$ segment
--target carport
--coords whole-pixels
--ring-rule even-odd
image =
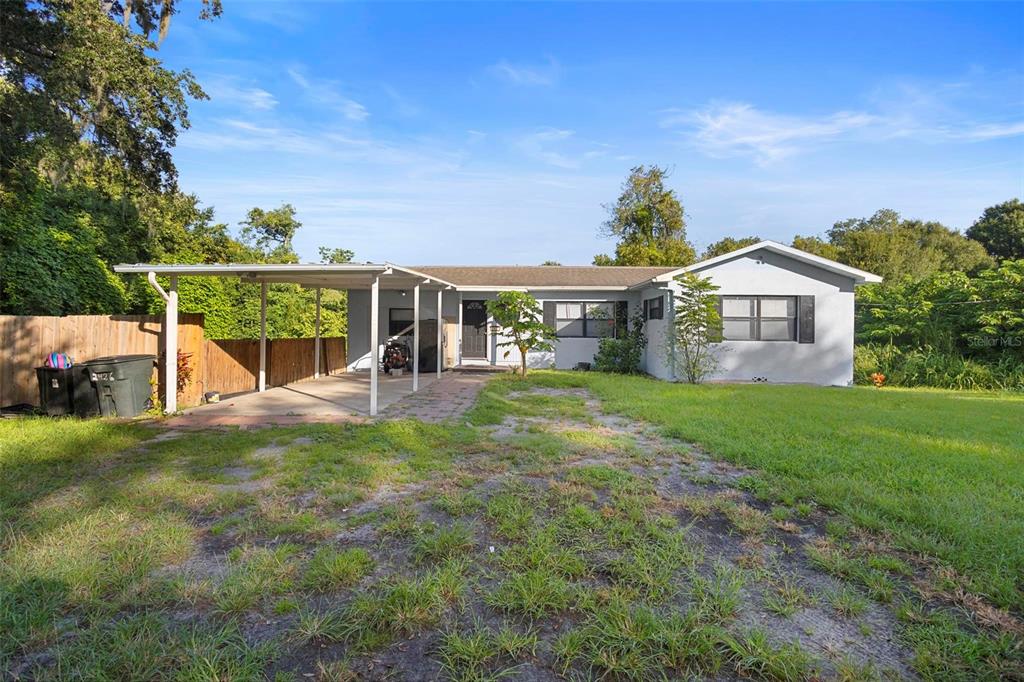
[[[266,392],[267,300],[268,286],[273,283],[292,283],[316,290],[315,363],[315,380],[320,379],[320,293],[322,289],[356,290],[369,289],[371,298],[370,319],[371,362],[369,371],[368,414],[374,417],[378,412],[380,348],[379,329],[379,293],[381,289],[413,291],[413,345],[411,392],[420,389],[420,328],[422,295],[436,295],[438,319],[440,323],[443,291],[455,287],[451,283],[402,267],[387,263],[341,264],[124,264],[115,266],[115,272],[145,274],[149,283],[166,302],[165,327],[165,358],[177,358],[178,278],[189,276],[218,277],[236,277],[246,282],[260,284],[260,347],[257,392]],[[177,362],[166,361],[165,366],[165,383],[169,388],[177,385]],[[176,391],[167,391],[164,410],[170,414],[177,411]],[[443,324],[437,325],[437,348],[443,347]],[[168,277],[169,285],[165,290],[156,277]],[[439,352],[435,375],[440,376],[442,369]]]

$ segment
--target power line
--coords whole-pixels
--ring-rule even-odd
[[[930,304],[933,306],[939,306],[962,305],[986,303],[995,303],[1000,301],[993,299],[984,299],[982,300],[951,302],[935,302]],[[860,302],[855,302],[855,306],[888,307],[908,307],[915,304],[900,304],[882,303]]]

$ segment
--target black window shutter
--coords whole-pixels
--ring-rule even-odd
[[[556,321],[556,303],[553,301],[545,301],[543,305],[543,323],[555,329]]]
[[[799,308],[798,339],[799,343],[814,343],[815,339],[814,323],[815,313],[815,298],[812,294],[811,296],[798,296],[798,302]]]
[[[649,315],[649,299],[643,299],[643,317],[644,321],[648,321],[651,319]]]
[[[628,332],[628,301],[615,301],[615,334],[617,338],[624,338]]]

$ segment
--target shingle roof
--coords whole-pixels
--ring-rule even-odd
[[[414,266],[413,270],[462,286],[533,287],[583,287],[629,287],[678,269],[674,267],[592,266]]]

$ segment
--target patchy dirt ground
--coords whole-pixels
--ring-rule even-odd
[[[698,557],[695,574],[713,580],[716,573],[731,572],[740,577],[735,610],[727,619],[732,630],[762,630],[774,648],[796,643],[809,657],[806,676],[850,674],[867,679],[877,676],[904,678],[915,676],[908,664],[911,653],[898,643],[896,617],[888,608],[854,595],[852,611],[835,604],[852,590],[846,583],[814,567],[802,550],[824,540],[824,516],[813,510],[800,520],[772,520],[769,508],[735,485],[750,472],[713,459],[689,445],[668,440],[646,425],[601,412],[600,404],[582,391],[537,389],[510,398],[535,397],[578,400],[592,419],[556,415],[509,417],[499,426],[486,429],[489,437],[512,452],[529,451],[549,436],[579,442],[554,459],[512,456],[506,467],[492,464],[491,451],[461,462],[460,473],[468,478],[454,488],[462,498],[479,499],[482,504],[461,514],[438,511],[437,494],[454,489],[450,483],[385,491],[350,511],[355,516],[397,506],[419,523],[442,526],[460,522],[472,529],[473,542],[465,554],[480,575],[461,606],[444,615],[441,627],[401,638],[371,654],[348,659],[352,672],[368,679],[434,680],[446,673],[436,655],[446,632],[461,629],[499,628],[508,624],[538,633],[537,647],[523,660],[491,667],[490,674],[505,671],[518,680],[564,679],[564,675],[600,676],[604,671],[559,660],[551,645],[584,617],[571,608],[546,618],[533,619],[500,614],[486,605],[486,594],[497,587],[488,562],[510,546],[488,519],[487,502],[509,486],[526,484],[537,497],[554,493],[579,470],[601,467],[628,472],[652,492],[650,503],[685,534],[688,552]],[[380,562],[374,578],[410,573],[411,561],[406,543],[394,541],[364,526],[337,536],[339,542],[360,542],[374,547]],[[692,606],[685,570],[669,577],[669,597],[658,607],[666,612],[684,611]],[[596,591],[615,587],[599,567],[605,559],[591,556],[595,569],[585,588]],[[345,646],[317,643],[314,649],[319,657],[346,658]],[[718,678],[738,677],[737,671],[715,665],[706,671]],[[597,493],[591,505],[601,510],[608,495]],[[311,650],[293,653],[292,661],[302,660]]]
[[[915,679],[914,658],[894,606],[919,568],[908,558],[882,552],[862,556],[870,571],[859,573],[852,555],[866,544],[814,505],[774,506],[761,502],[750,488],[751,473],[660,434],[648,425],[603,413],[599,403],[582,390],[536,389],[507,395],[510,416],[497,426],[432,426],[438,452],[431,452],[421,433],[357,436],[365,426],[275,437],[215,466],[203,465],[208,487],[195,491],[196,548],[178,561],[152,570],[149,582],[169,585],[170,597],[146,600],[161,616],[157,634],[147,635],[170,650],[162,664],[192,665],[197,655],[219,679],[327,680],[646,679],[701,677],[716,679]],[[41,647],[14,658],[7,672],[14,679],[63,677],[53,663],[132,671],[120,657],[95,663],[79,650],[98,640],[116,648],[116,624],[90,634],[64,634],[53,647]],[[207,649],[169,632],[215,624]],[[128,638],[145,642],[127,618]],[[170,432],[155,443],[181,440],[181,432]],[[175,658],[174,646],[188,648],[190,659]]]

